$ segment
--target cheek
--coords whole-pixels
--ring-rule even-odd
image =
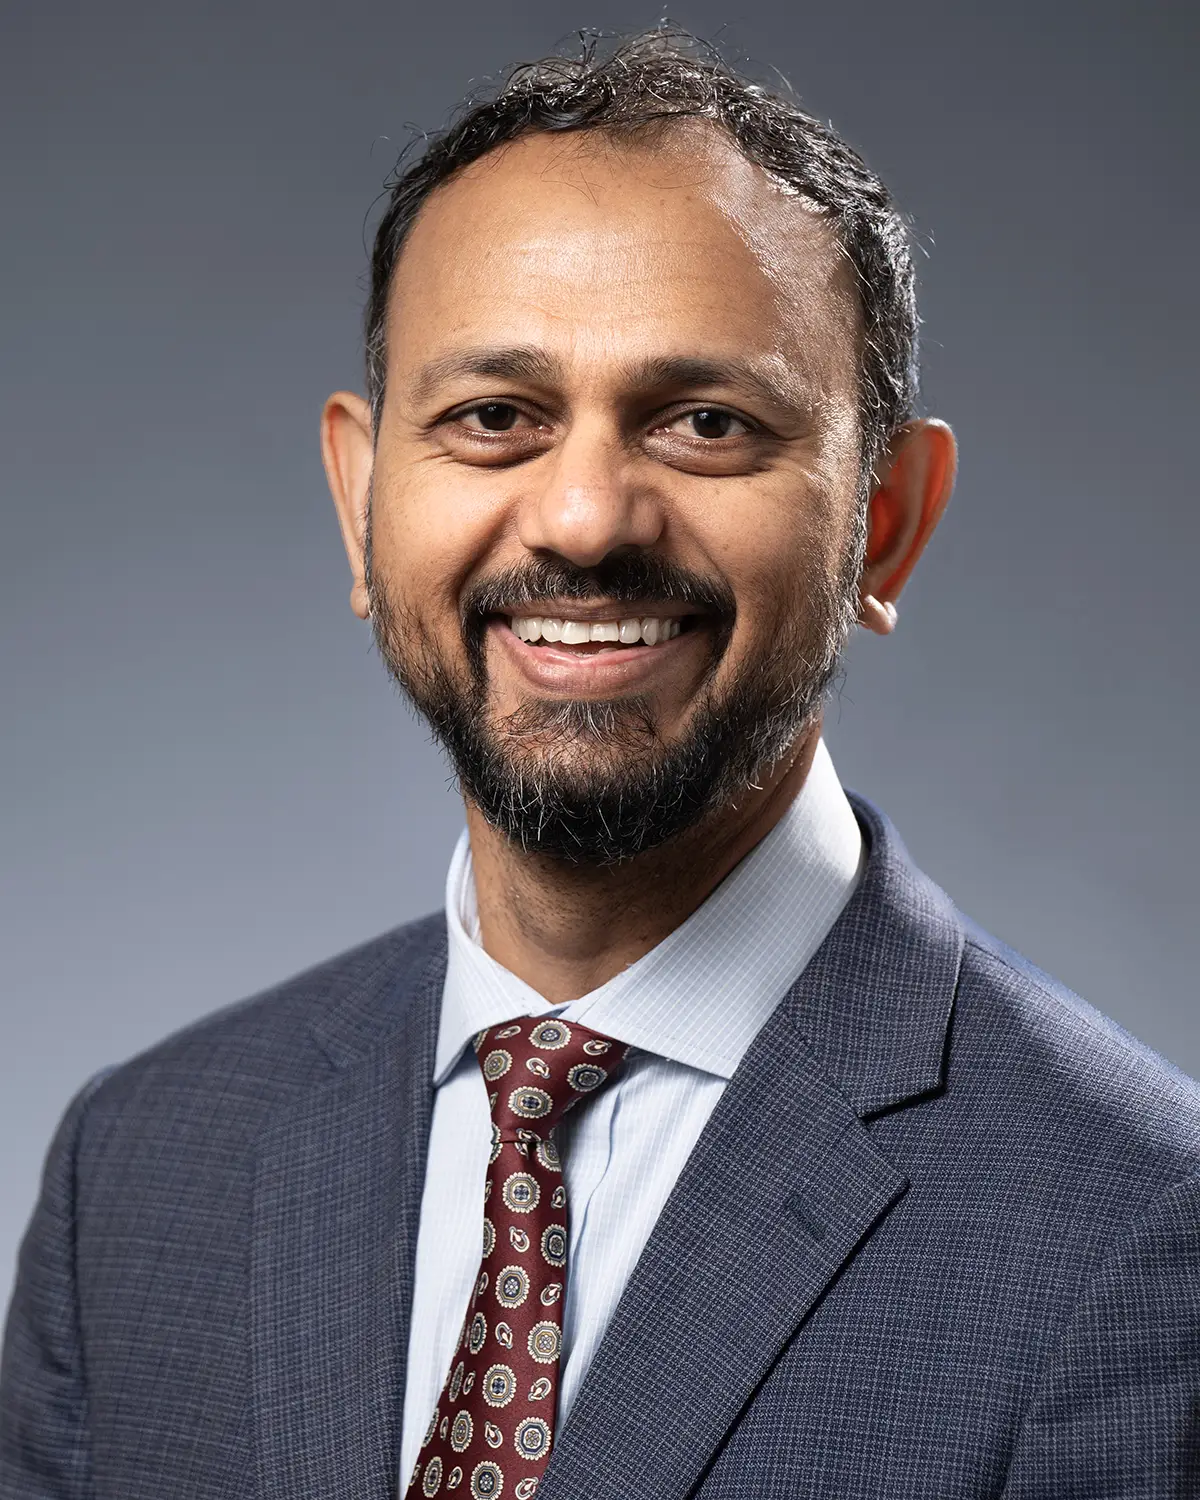
[[[464,583],[494,545],[501,508],[494,496],[472,494],[468,485],[458,495],[442,466],[430,462],[377,468],[372,520],[374,561],[392,593],[437,629],[439,618],[457,620],[458,602]]]
[[[780,621],[804,609],[840,578],[843,558],[850,539],[848,506],[839,502],[826,486],[798,480],[758,490],[738,503],[723,507],[717,524],[710,524],[702,544],[709,559],[728,581],[738,602],[736,637],[749,647],[777,628]]]

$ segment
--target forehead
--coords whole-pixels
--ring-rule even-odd
[[[430,196],[410,233],[395,272],[389,302],[389,379],[456,346],[538,344],[568,364],[675,355],[752,358],[786,365],[824,393],[852,390],[856,382],[859,318],[852,277],[828,218],[809,202],[746,159],[722,133],[703,122],[689,122],[651,138],[617,139],[604,134],[532,135],[487,154]]]

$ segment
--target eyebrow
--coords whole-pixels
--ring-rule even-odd
[[[714,359],[697,356],[658,356],[623,363],[620,373],[626,389],[645,392],[670,388],[725,386],[741,390],[783,413],[811,412],[817,404],[814,392],[798,373],[763,369],[758,362],[736,358]],[[456,380],[472,378],[524,380],[544,385],[563,384],[565,372],[560,360],[534,345],[468,347],[433,359],[417,370],[409,393],[417,404],[429,399],[441,387]]]
[[[411,388],[411,398],[419,404],[432,396],[441,386],[456,380],[474,377],[525,380],[550,384],[561,378],[562,370],[558,360],[534,346],[512,346],[504,347],[482,346],[456,351],[429,361],[416,372]]]
[[[724,386],[743,391],[779,411],[788,413],[811,410],[815,404],[813,392],[798,374],[789,370],[786,375],[765,370],[754,361],[735,358],[715,359],[693,356],[664,356],[641,361],[625,369],[631,383],[636,389],[649,390],[676,387]]]

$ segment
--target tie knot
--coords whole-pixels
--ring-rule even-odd
[[[629,1049],[579,1024],[555,1019],[528,1018],[484,1031],[475,1038],[475,1051],[487,1086],[493,1123],[499,1139],[544,1139],[573,1105],[599,1091],[616,1074]]]

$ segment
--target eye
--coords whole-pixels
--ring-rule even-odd
[[[752,429],[748,422],[721,408],[702,407],[679,415],[666,424],[668,429],[682,436],[710,440],[718,440],[747,435]]]
[[[516,407],[508,402],[487,402],[462,411],[458,415],[456,419],[471,430],[499,433],[511,432],[525,415]]]

